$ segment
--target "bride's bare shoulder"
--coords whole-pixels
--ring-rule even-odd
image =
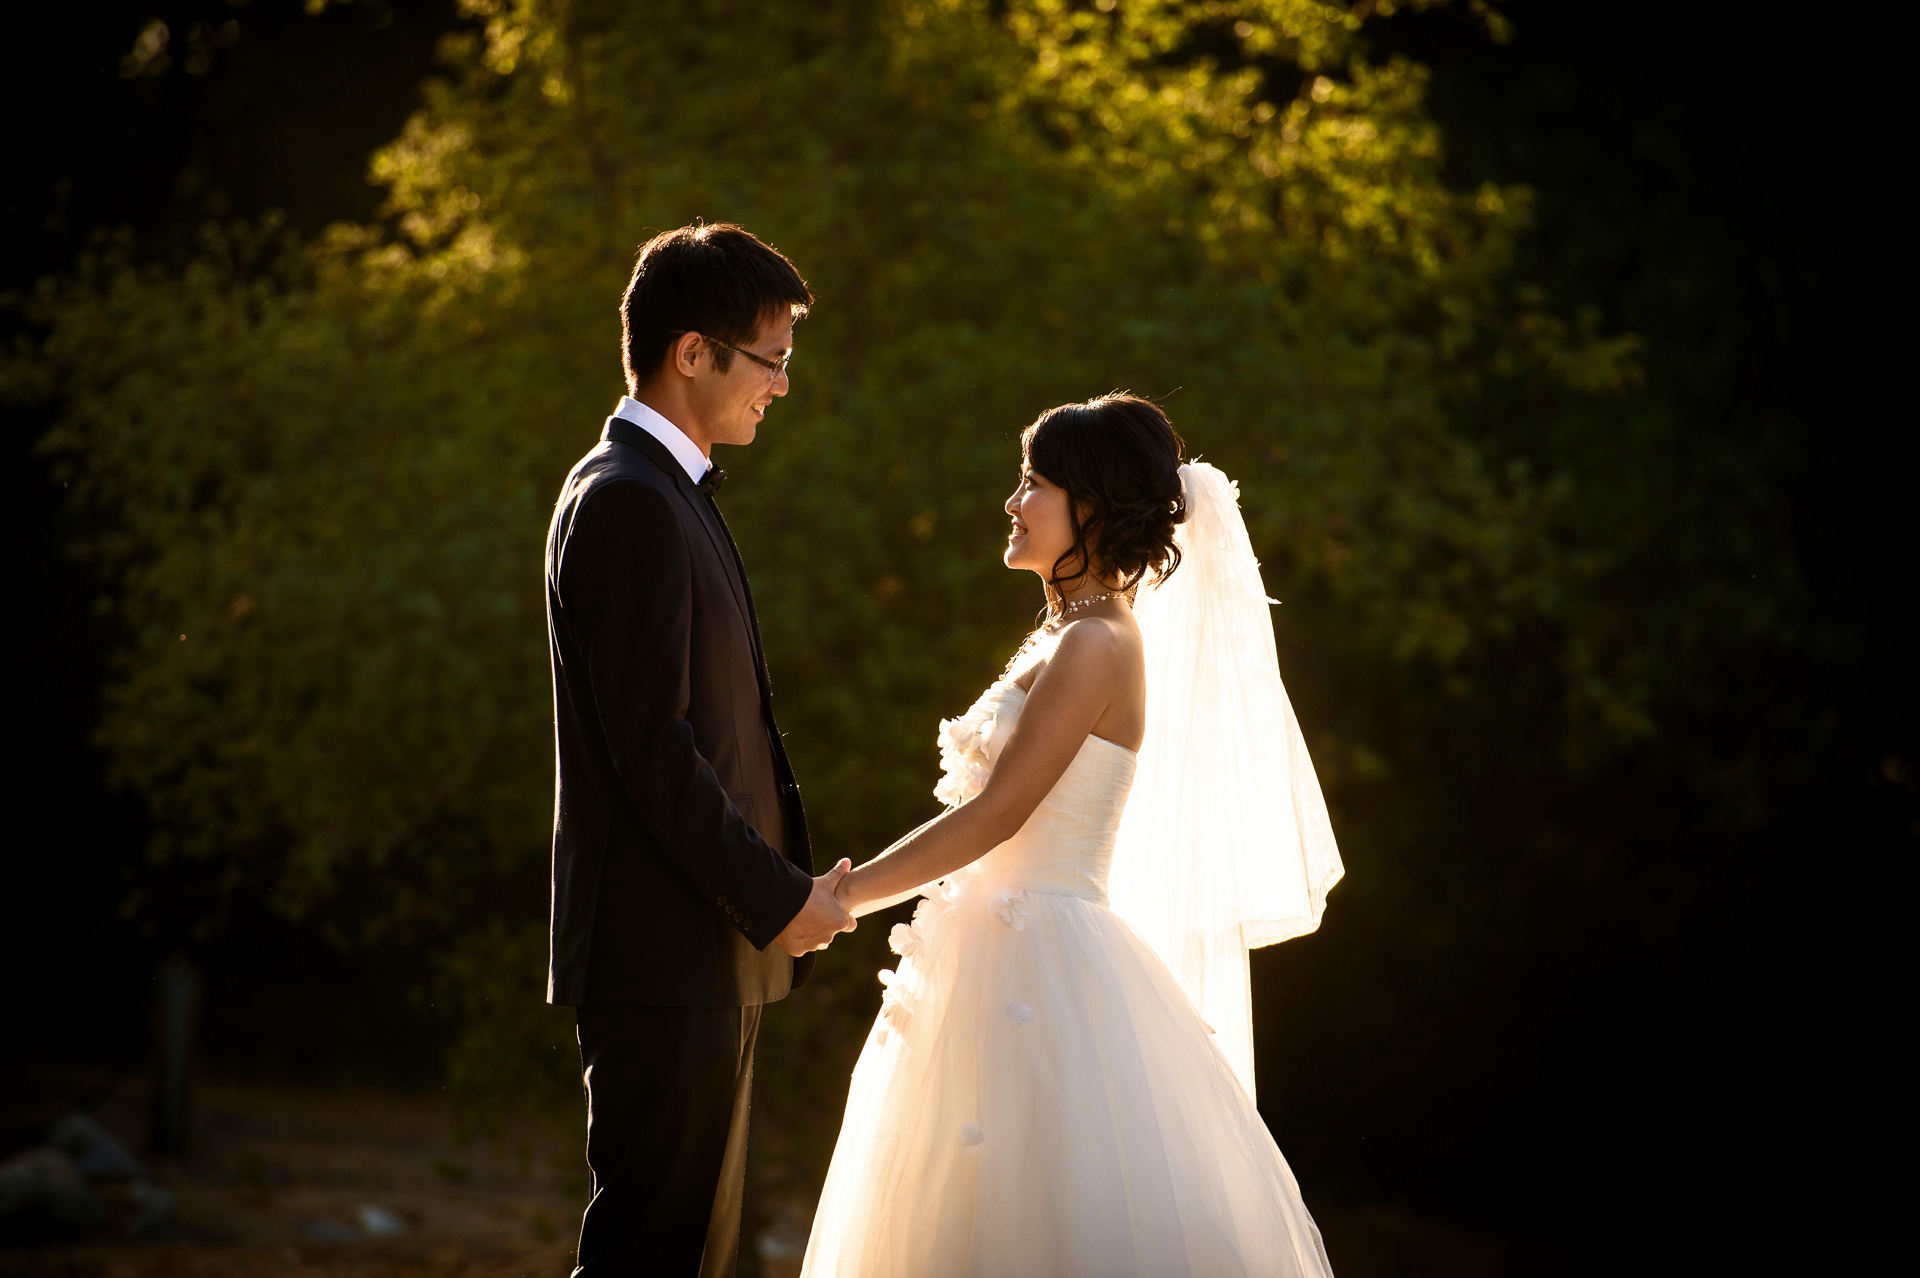
[[[1094,662],[1117,661],[1122,663],[1140,657],[1142,643],[1139,628],[1131,613],[1123,611],[1115,615],[1088,617],[1076,620],[1063,627],[1057,655],[1069,655],[1073,660]]]
[[[1037,680],[1051,672],[1055,683],[1070,670],[1076,678],[1099,682],[1125,676],[1139,666],[1143,658],[1139,628],[1130,615],[1087,617],[1074,620],[1061,628],[1045,659],[1024,674],[1016,681],[1029,692]]]

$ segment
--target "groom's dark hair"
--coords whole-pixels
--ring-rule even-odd
[[[656,375],[675,337],[690,331],[736,346],[748,345],[768,315],[804,316],[814,298],[790,259],[734,223],[695,223],[657,235],[642,246],[622,303],[623,354],[629,392],[635,393]],[[715,368],[729,370],[734,352],[714,345]]]

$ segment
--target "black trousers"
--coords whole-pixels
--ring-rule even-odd
[[[593,1192],[582,1221],[575,1278],[645,1275],[732,1278],[739,1247],[753,1056],[761,1007],[580,1007],[576,1019],[588,1104],[587,1156]]]

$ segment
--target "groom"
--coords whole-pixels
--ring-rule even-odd
[[[725,475],[709,461],[713,444],[750,444],[772,400],[785,394],[793,326],[813,297],[789,260],[736,225],[692,225],[659,235],[642,248],[622,305],[627,396],[563,486],[548,535],[545,566],[558,764],[552,867],[549,1003],[574,1006],[587,1095],[592,1195],[582,1223],[575,1276],[733,1274],[738,1250],[753,1053],[762,1005],[782,998],[810,974],[814,952],[854,925],[832,893],[847,863],[816,879],[799,794],[770,706],[770,685],[745,570],[714,496]]]

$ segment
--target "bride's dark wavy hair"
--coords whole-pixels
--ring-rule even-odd
[[[1024,431],[1020,442],[1028,465],[1066,492],[1074,544],[1054,563],[1049,580],[1056,585],[1074,579],[1095,565],[1116,578],[1122,590],[1131,590],[1151,571],[1165,578],[1178,567],[1181,556],[1174,542],[1174,527],[1187,516],[1179,472],[1186,447],[1163,411],[1153,402],[1119,391],[1080,403],[1065,404],[1046,411]]]

